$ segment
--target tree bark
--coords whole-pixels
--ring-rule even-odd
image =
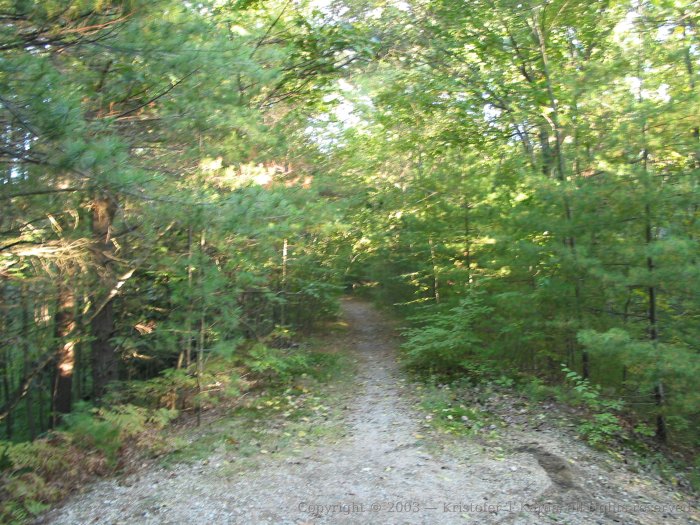
[[[563,150],[564,139],[560,122],[560,108],[554,90],[549,66],[544,19],[543,14],[538,18],[534,18],[532,28],[535,39],[538,45],[547,95],[549,100],[550,117],[544,116],[549,123],[555,138],[554,144],[553,159],[556,163],[555,170],[563,190],[563,199],[564,219],[568,230],[572,228],[573,216],[571,204],[566,191],[567,178],[566,161]],[[581,285],[577,274],[573,279],[573,302],[575,311],[572,319],[575,323],[573,329],[568,330],[566,337],[567,354],[571,356],[572,362],[579,346],[576,339],[576,332],[581,325]],[[575,267],[579,266],[575,235],[572,231],[567,231],[564,236],[563,241],[571,256]],[[587,380],[590,376],[590,358],[586,350],[582,348],[581,352],[582,370],[582,377]],[[548,162],[545,166],[545,173],[552,172]],[[548,141],[543,134],[543,149]]]
[[[70,413],[72,406],[72,387],[75,362],[75,341],[71,339],[76,329],[75,312],[75,297],[72,288],[65,283],[59,283],[57,306],[55,316],[55,336],[58,344],[56,356],[56,361],[53,392],[52,393],[52,426],[56,426],[60,421],[62,414]]]
[[[29,376],[30,370],[30,337],[29,333],[30,329],[27,299],[27,288],[23,285],[20,296],[21,324],[21,340],[23,355],[23,373],[24,377]],[[32,386],[30,383],[25,399],[26,405],[26,418],[29,435],[32,440],[36,437],[36,430],[34,414],[34,404]]]
[[[440,304],[439,277],[439,267],[436,260],[436,254],[434,244],[432,237],[429,237],[428,241],[430,253],[431,262],[433,274],[433,297],[436,304]]]
[[[197,396],[196,410],[197,426],[201,425],[202,395],[202,377],[204,365],[204,349],[206,326],[206,298],[204,292],[204,282],[205,276],[203,271],[205,254],[204,252],[206,240],[206,231],[203,227],[200,238],[200,263],[199,282],[201,306],[199,333],[196,361],[197,370],[196,374]]]
[[[93,396],[97,401],[104,395],[107,385],[118,378],[118,361],[111,340],[114,330],[114,319],[113,302],[111,298],[97,313],[91,321],[91,332],[93,337],[92,348]],[[117,204],[114,198],[108,195],[103,195],[95,198],[92,207],[92,233],[95,244],[94,261],[98,269],[100,280],[98,289],[111,290],[113,278],[110,265],[113,248],[110,236],[112,223],[117,209]]]

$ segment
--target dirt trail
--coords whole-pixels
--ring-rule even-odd
[[[511,452],[499,458],[472,440],[465,439],[447,452],[439,452],[420,434],[423,415],[413,408],[395,358],[396,343],[390,325],[368,304],[350,299],[343,304],[344,317],[350,326],[348,337],[360,363],[355,392],[346,421],[347,434],[340,442],[308,448],[292,457],[262,457],[254,469],[233,473],[224,467],[217,456],[199,466],[184,465],[168,470],[153,468],[124,479],[101,482],[47,516],[47,524],[176,524],[273,523],[434,524],[471,523],[536,524],[551,523],[588,524],[622,523],[627,524],[700,523],[696,510],[670,508],[687,503],[675,498],[672,491],[620,468],[611,470],[599,454],[560,433],[505,431],[502,446]]]

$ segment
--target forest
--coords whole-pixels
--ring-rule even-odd
[[[72,447],[71,431],[94,435],[131,427],[164,426],[187,415],[198,418],[218,398],[240,394],[247,373],[288,372],[313,365],[299,342],[337,313],[339,298],[347,292],[367,297],[402,321],[402,366],[423,377],[490,379],[543,396],[570,383],[591,402],[593,443],[626,432],[700,469],[700,219],[700,4],[692,0],[3,0],[0,4],[0,100],[2,180],[0,190],[0,475],[7,490],[38,494],[43,482],[12,466],[31,465],[30,456],[53,457],[48,447]],[[5,520],[41,510],[54,496],[34,496],[0,509]]]

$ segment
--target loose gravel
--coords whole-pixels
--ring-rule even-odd
[[[289,454],[256,456],[245,468],[233,468],[238,458],[219,452],[194,465],[185,463],[168,468],[152,466],[125,477],[99,482],[43,517],[42,523],[54,524],[326,524],[600,524],[700,524],[696,502],[686,498],[658,480],[631,472],[566,434],[553,429],[542,431],[505,427],[500,445],[506,454],[497,455],[476,440],[465,437],[456,446],[434,447],[434,436],[424,428],[425,415],[415,408],[410,388],[396,362],[397,341],[389,322],[367,303],[349,299],[343,303],[344,317],[350,328],[345,337],[360,365],[344,420],[345,436],[331,444],[324,441]]]

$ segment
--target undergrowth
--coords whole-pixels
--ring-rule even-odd
[[[234,411],[232,417],[240,417],[254,432],[265,427],[265,420],[259,416],[267,409],[288,413],[292,421],[305,411],[317,412],[326,406],[303,386],[307,381],[324,382],[338,372],[340,358],[335,354],[301,348],[272,348],[260,342],[243,348],[235,355],[208,355],[202,373],[197,379],[195,367],[164,370],[160,376],[149,380],[125,382],[114,385],[102,406],[97,407],[81,402],[71,413],[64,416],[60,425],[34,441],[19,443],[0,441],[0,523],[19,525],[30,522],[91,478],[112,475],[124,468],[133,457],[172,457],[176,460],[185,456],[179,438],[162,431],[176,420],[193,420],[192,414],[220,407],[234,406],[242,395],[252,393],[257,400],[255,405]],[[254,443],[254,439],[231,438],[230,444]],[[295,430],[297,438],[304,434],[305,430]],[[266,450],[253,447],[258,452]],[[279,437],[286,438],[283,431]]]
[[[563,365],[560,374],[551,375],[545,380],[533,374],[519,371],[504,372],[503,363],[495,360],[489,347],[480,340],[474,329],[478,321],[483,321],[489,313],[476,295],[447,310],[435,308],[406,319],[409,327],[403,331],[404,338],[402,358],[404,366],[422,385],[421,402],[431,426],[452,434],[483,434],[494,426],[483,410],[489,396],[506,391],[516,393],[535,404],[551,400],[574,411],[576,421],[570,424],[586,443],[619,458],[626,450],[634,453],[640,463],[650,467],[673,483],[678,483],[680,471],[684,471],[689,484],[695,490],[700,490],[700,458],[688,461],[678,461],[670,451],[663,451],[654,440],[654,430],[642,420],[622,400],[615,398],[576,372]]]
[[[467,406],[460,394],[460,384],[441,384],[435,381],[430,381],[420,388],[421,408],[426,412],[425,419],[432,427],[444,433],[458,435],[475,435],[487,430],[495,430],[495,419],[487,412],[480,407]]]

